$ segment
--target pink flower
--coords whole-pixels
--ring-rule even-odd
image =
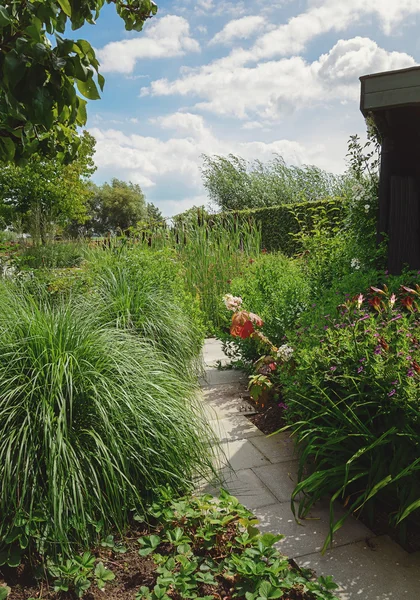
[[[364,299],[364,298],[363,294],[359,294],[357,298],[357,304],[359,309],[360,309],[363,303]]]
[[[389,303],[389,304],[391,308],[392,309],[396,301],[396,295],[393,293],[390,298]]]

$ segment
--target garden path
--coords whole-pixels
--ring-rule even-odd
[[[248,420],[241,409],[247,403],[241,398],[246,389],[246,380],[241,372],[236,370],[217,370],[217,362],[227,363],[228,359],[223,353],[221,343],[213,339],[207,339],[204,347],[205,377],[202,382],[203,399],[208,419],[220,441],[223,452],[220,469],[224,487],[253,512],[260,521],[260,530],[285,534],[286,538],[278,543],[279,549],[297,562],[299,566],[314,569],[320,575],[332,575],[340,586],[338,595],[341,600],[412,600],[420,598],[420,553],[409,554],[387,536],[377,536],[355,518],[349,518],[335,536],[333,547],[322,556],[320,551],[329,530],[329,501],[322,502],[314,508],[306,519],[296,522],[290,507],[290,496],[297,480],[297,462],[292,442],[286,432],[268,438]],[[216,486],[207,485],[205,491],[217,494]],[[343,509],[337,504],[336,515],[343,514]]]

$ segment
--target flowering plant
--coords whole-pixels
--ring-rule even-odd
[[[311,457],[315,473],[303,478],[295,490],[294,497],[302,491],[307,493],[301,503],[300,510],[305,511],[318,499],[327,493],[334,498],[342,497],[349,512],[360,511],[366,503],[373,507],[379,493],[382,501],[389,503],[389,515],[395,525],[420,507],[420,462],[418,449],[420,444],[420,287],[402,286],[397,294],[384,287],[370,287],[366,294],[358,294],[339,306],[337,316],[326,315],[325,324],[312,333],[318,341],[309,341],[304,332],[297,336],[294,371],[282,371],[283,392],[288,406],[287,416],[298,440],[302,442],[302,466]]]
[[[227,294],[223,299],[227,309],[233,311],[232,322],[230,330],[230,335],[244,339],[253,339],[259,342],[259,348],[263,351],[263,355],[258,358],[253,364],[252,374],[249,379],[249,383],[248,388],[255,401],[263,406],[272,397],[277,397],[278,388],[276,384],[275,375],[279,365],[291,361],[293,354],[293,348],[285,344],[277,348],[261,330],[255,328],[261,328],[264,324],[262,320],[258,315],[241,309],[242,305],[242,298]]]

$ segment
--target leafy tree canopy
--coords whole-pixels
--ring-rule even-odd
[[[135,226],[139,221],[146,220],[147,216],[147,209],[144,195],[139,185],[128,182],[129,183],[113,178],[110,184],[106,183],[101,186],[94,186],[90,212],[91,216],[90,226],[97,232],[121,232]]]
[[[160,210],[157,206],[152,203],[148,202],[146,208],[146,217],[148,222],[151,223],[162,223],[164,220],[163,216]]]
[[[96,140],[85,130],[82,135],[78,158],[69,165],[64,165],[57,160],[41,158],[38,154],[31,157],[25,165],[19,166],[12,164],[4,165],[0,172],[0,213],[3,219],[3,223],[20,231],[31,232],[35,242],[41,240],[43,244],[54,231],[57,225],[64,226],[73,221],[82,222],[87,218],[87,206],[91,193],[88,183],[89,178],[96,168],[92,158]]]
[[[287,165],[281,156],[276,156],[272,161],[265,163],[258,160],[251,163],[240,157],[233,155],[226,156],[203,156],[202,179],[211,199],[217,207],[223,210],[238,210],[278,205],[286,203],[313,201],[333,196],[341,196],[345,194],[349,184],[349,179],[347,175],[341,176],[326,172],[314,166],[304,166],[300,167]]]
[[[84,39],[66,39],[63,35],[68,24],[75,31],[87,23],[94,24],[106,2],[115,5],[117,13],[124,20],[126,29],[140,31],[146,19],[157,13],[157,7],[152,0],[4,0],[0,6],[0,161],[21,163],[36,153],[67,163],[76,156],[81,143],[75,127],[85,125],[87,118],[85,98],[94,100],[100,97],[98,87],[103,90],[104,78],[98,71],[99,64],[92,46]]]

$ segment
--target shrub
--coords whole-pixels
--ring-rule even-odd
[[[271,207],[238,211],[231,214],[243,219],[251,219],[256,225],[261,227],[261,241],[262,247],[271,252],[280,251],[289,257],[303,251],[303,247],[296,235],[304,228],[309,230],[313,228],[313,224],[319,214],[323,217],[323,229],[339,227],[343,224],[346,202],[341,198],[335,198],[318,201],[293,204],[287,204]]]
[[[420,442],[418,390],[420,381],[420,322],[417,305],[418,291],[403,287],[398,299],[390,290],[372,287],[368,304],[361,294],[341,305],[339,314],[324,319],[325,324],[310,332],[299,332],[295,347],[295,360],[288,365],[288,376],[282,373],[283,390],[288,408],[286,413],[300,448],[300,482],[294,491],[293,499],[303,490],[305,494],[300,503],[300,513],[308,510],[316,500],[327,494],[332,494],[331,504],[336,498],[341,498],[349,514],[366,508],[372,516],[378,497],[385,503],[393,524],[397,525],[420,507],[420,460],[417,455]],[[341,526],[344,518],[336,522],[331,512],[331,535]],[[304,469],[308,463],[311,467],[311,475],[305,475]]]
[[[244,308],[258,314],[264,322],[264,332],[274,344],[280,345],[287,331],[294,326],[301,313],[308,307],[311,289],[298,261],[290,259],[279,253],[274,254],[262,254],[255,260],[251,260],[246,267],[242,276],[234,279],[230,287],[232,293],[242,298]],[[225,341],[229,340],[242,357],[248,360],[255,360],[260,354],[261,346],[258,339],[244,339],[236,338],[233,343],[230,336],[218,334]]]
[[[170,362],[149,342],[122,330],[101,324],[95,312],[83,310],[76,302],[51,302],[42,295],[37,300],[23,288],[10,284],[2,284],[0,300],[0,479],[2,483],[0,501],[0,564],[19,565],[20,553],[28,548],[44,552],[69,552],[72,544],[89,545],[95,540],[99,531],[106,532],[112,527],[125,528],[134,509],[139,510],[158,486],[168,485],[178,492],[188,488],[195,475],[204,475],[211,467],[210,435],[196,399],[196,387],[184,374],[176,362]]]

